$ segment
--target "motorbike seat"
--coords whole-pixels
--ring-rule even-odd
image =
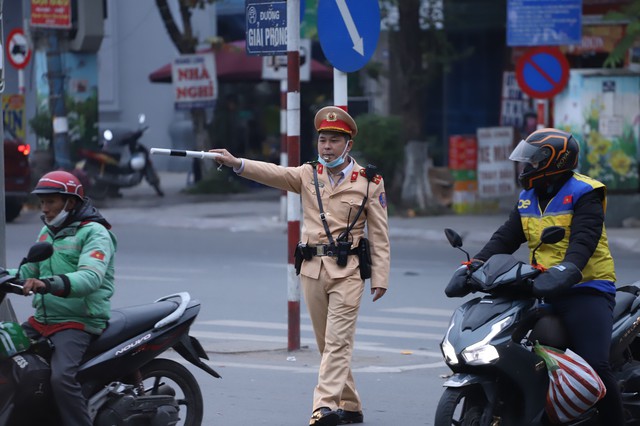
[[[549,313],[543,315],[535,324],[529,337],[532,342],[538,342],[544,345],[553,347],[564,351],[568,347],[569,341],[569,336],[563,323],[558,316]]]
[[[175,311],[179,304],[174,301],[165,300],[153,303],[123,308],[111,311],[111,317],[104,332],[92,343],[88,351],[88,354],[100,353],[114,346],[147,330],[151,330],[157,322]]]
[[[637,298],[639,297],[631,293],[624,291],[617,291],[615,296],[615,300],[616,304],[613,313],[613,319],[615,323],[625,313],[626,313]]]

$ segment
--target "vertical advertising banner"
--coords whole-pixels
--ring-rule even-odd
[[[2,105],[4,129],[4,138],[7,140],[12,140],[22,144],[25,139],[25,128],[26,124],[25,117],[25,103],[24,96],[16,94],[12,95],[6,94],[2,96]]]
[[[31,27],[57,28],[66,29],[71,28],[71,0],[31,0]]]
[[[480,198],[493,198],[512,194],[516,192],[515,169],[515,163],[508,158],[513,148],[514,134],[512,127],[492,127],[490,128],[480,128],[477,130],[478,152],[478,193]]]
[[[183,55],[175,59],[172,68],[172,79],[175,96],[175,110],[198,108],[214,108],[217,95],[217,78],[214,53],[202,54]]]

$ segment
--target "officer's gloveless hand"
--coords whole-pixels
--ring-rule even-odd
[[[582,280],[582,274],[576,265],[570,262],[563,262],[550,268],[535,279],[533,285],[533,294],[538,297],[548,297],[557,295],[577,284]]]

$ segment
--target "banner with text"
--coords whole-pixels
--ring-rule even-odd
[[[31,26],[35,27],[54,28],[66,29],[71,28],[72,22],[71,0],[31,0]]]
[[[201,54],[182,55],[174,60],[172,68],[172,80],[174,88],[175,98],[175,109],[179,110],[197,108],[214,108],[217,95],[217,78],[214,53]]]
[[[514,132],[512,127],[493,127],[489,128],[477,128],[478,156],[477,168],[478,188],[478,193],[480,198],[493,198],[513,194],[516,192],[515,163],[508,158],[513,149],[514,139]]]

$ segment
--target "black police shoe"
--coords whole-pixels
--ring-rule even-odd
[[[338,414],[339,420],[338,425],[350,424],[363,423],[364,420],[362,411],[350,411],[339,409],[335,412]]]
[[[339,417],[336,411],[332,411],[329,407],[321,407],[313,412],[312,416],[310,420],[309,426],[337,426],[339,421]]]

